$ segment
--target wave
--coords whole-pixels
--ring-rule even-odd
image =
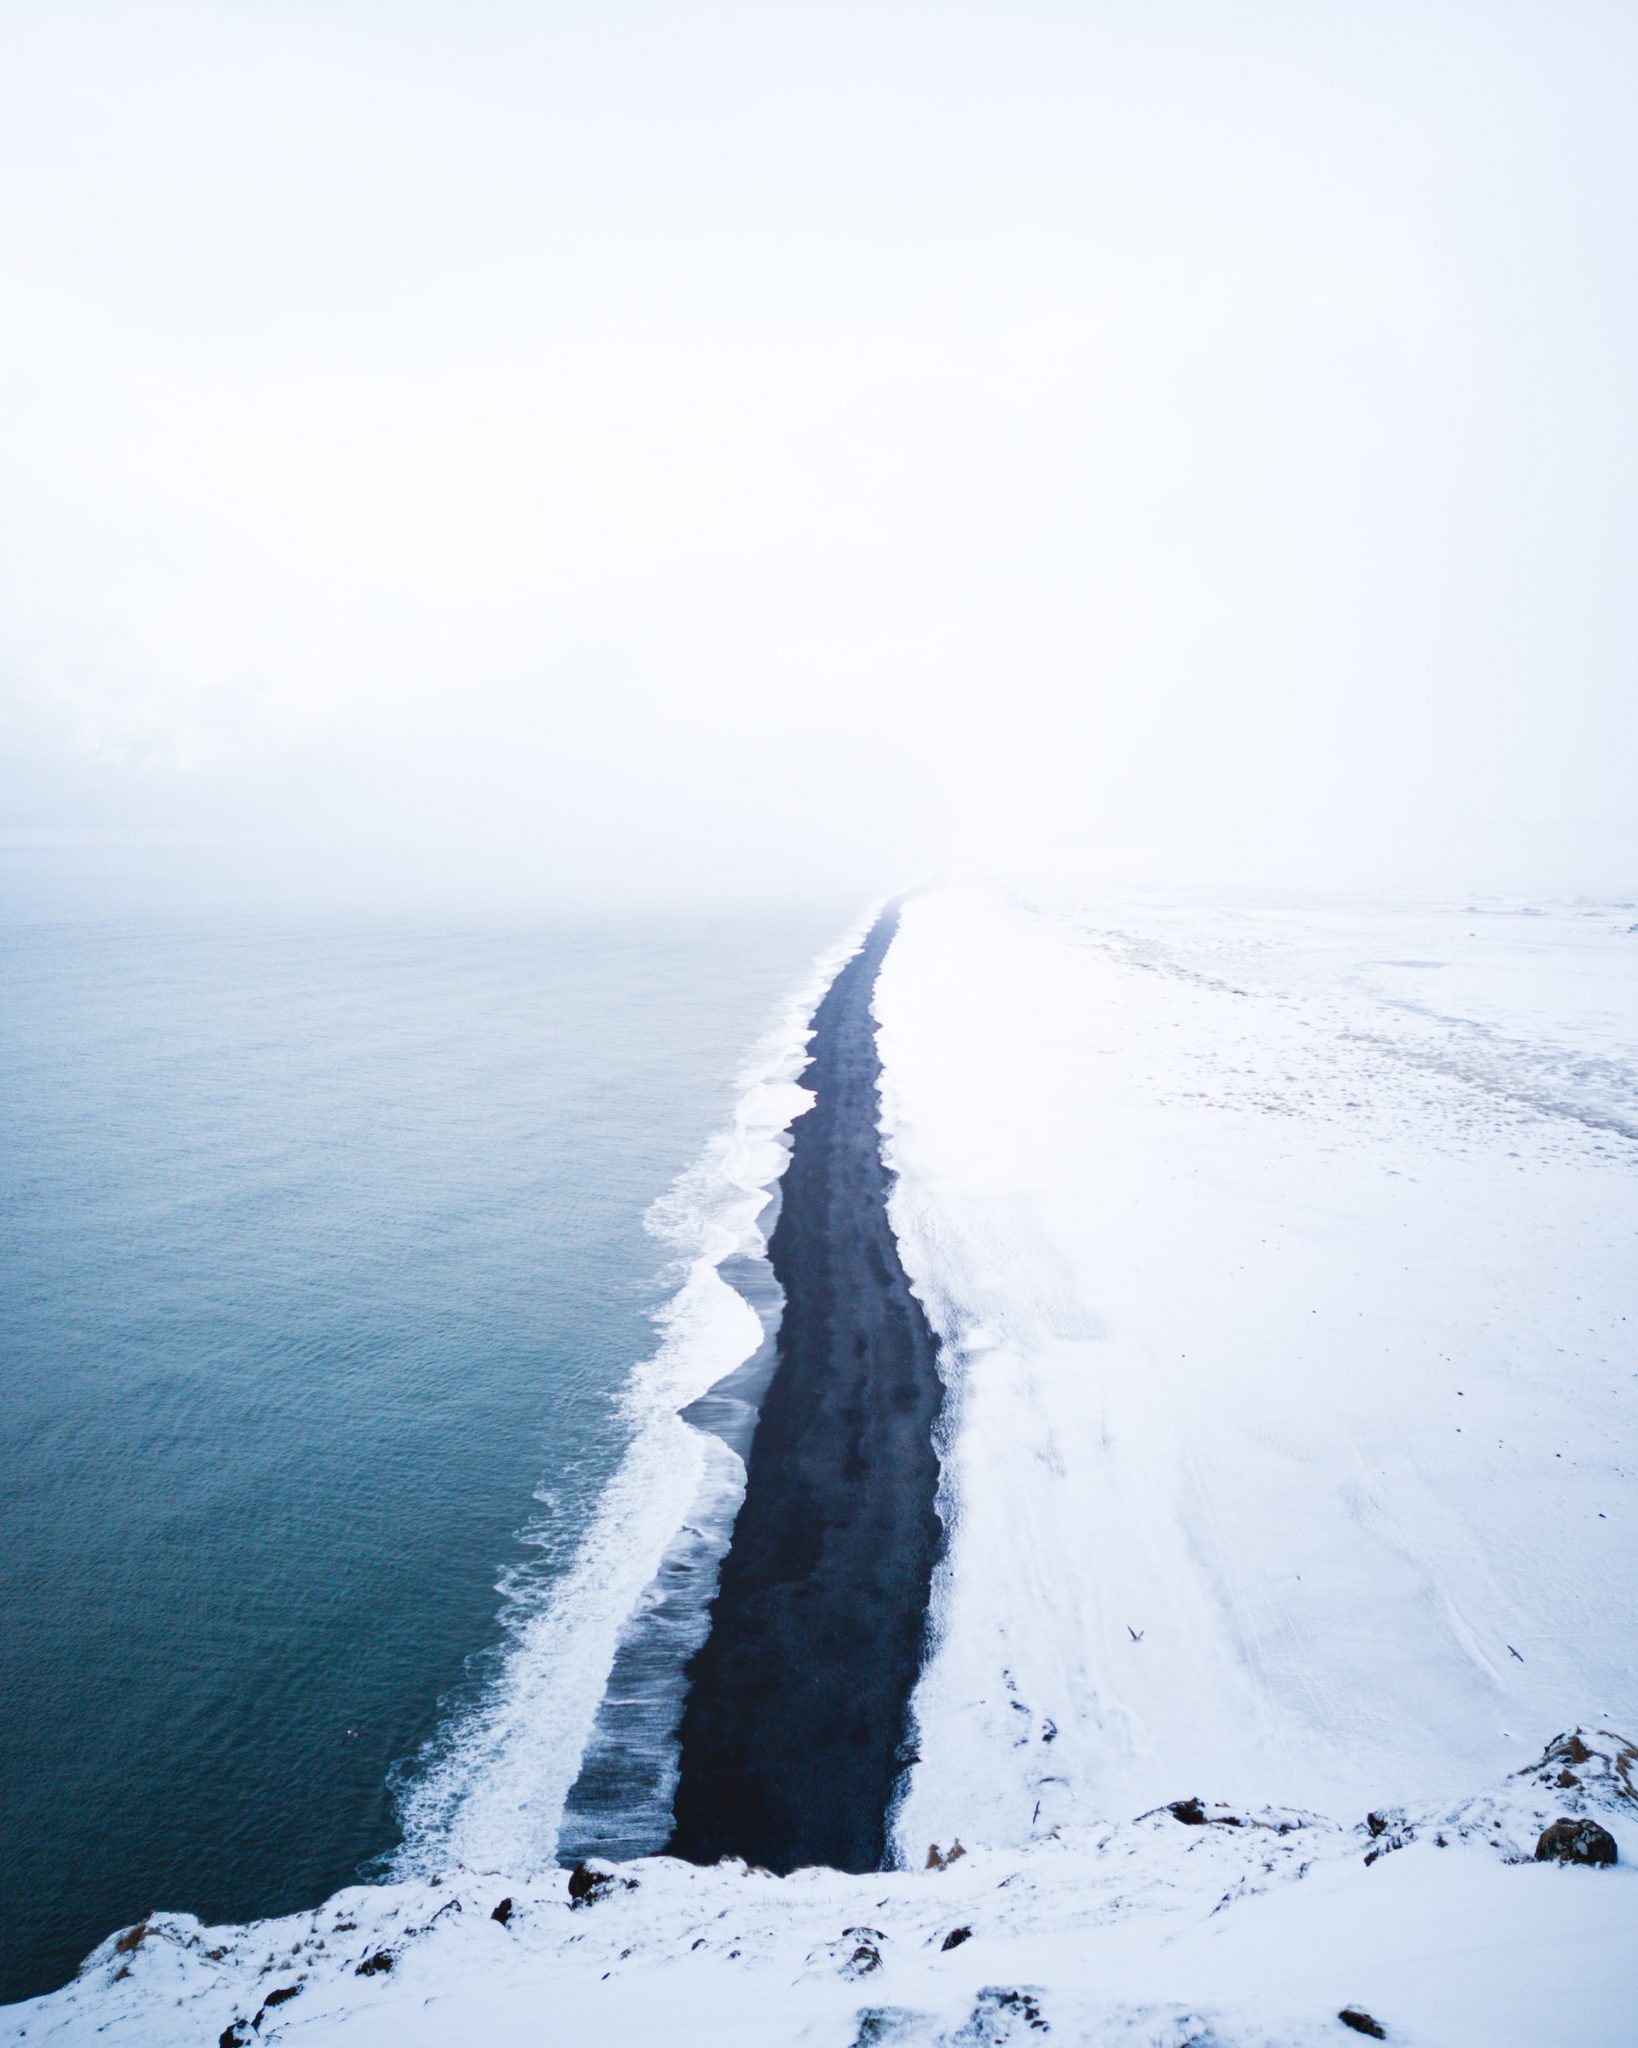
[[[669,1833],[685,1663],[706,1633],[709,1607],[745,1486],[745,1454],[772,1360],[780,1297],[765,1255],[794,1121],[813,1100],[795,1081],[807,1062],[813,1012],[830,982],[861,945],[876,916],[875,907],[815,962],[810,977],[745,1065],[733,1118],[647,1213],[646,1228],[673,1250],[681,1285],[656,1316],[659,1345],[633,1372],[619,1404],[629,1444],[567,1569],[554,1575],[523,1567],[503,1580],[505,1640],[495,1674],[478,1700],[447,1725],[397,1792],[403,1841],[387,1867],[399,1879],[459,1867],[525,1876],[554,1864],[561,1852],[641,1854],[662,1846]],[[544,1545],[543,1532],[524,1530],[522,1540]]]

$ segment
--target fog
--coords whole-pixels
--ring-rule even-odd
[[[658,4],[29,2],[3,10],[0,76],[0,832],[13,897],[69,872],[94,890],[600,904],[877,893],[954,866],[1272,885],[1638,889],[1634,579],[1638,14],[1624,5],[1218,4]]]

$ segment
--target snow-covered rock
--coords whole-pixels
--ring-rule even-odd
[[[316,1912],[242,1928],[208,1929],[189,1917],[160,1915],[104,1943],[69,1988],[6,2013],[0,2039],[69,2048],[98,2042],[157,2048],[196,2042],[394,2044],[675,2043],[953,2048],[1036,2039],[1165,2048],[1288,2048],[1346,2039],[1345,2008],[1370,2017],[1389,2040],[1463,2048],[1538,2048],[1568,2038],[1600,2048],[1629,2043],[1638,1982],[1638,1806],[1629,1787],[1633,1747],[1592,1730],[1570,1737],[1587,1758],[1575,1787],[1559,1786],[1555,1757],[1454,1804],[1431,1803],[1344,1820],[1280,1809],[1231,1811],[1202,1800],[1203,1818],[1180,1819],[1169,1805],[1113,1826],[1058,1829],[1018,1850],[971,1849],[942,1868],[859,1877],[812,1870],[781,1879],[730,1862],[705,1870],[658,1858],[618,1868],[611,1882],[572,1888],[568,1872],[520,1889],[493,1875],[346,1891]],[[1557,1868],[1533,1858],[1540,1829],[1564,1812],[1597,1814],[1621,1844],[1614,1870]]]

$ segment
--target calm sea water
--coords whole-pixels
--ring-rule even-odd
[[[653,1341],[648,1319],[672,1277],[642,1215],[731,1109],[740,1063],[842,920],[808,916],[486,927],[276,920],[18,924],[5,928],[0,1026],[0,1441],[0,1999],[48,1989],[109,1931],[157,1906],[236,1920],[315,1904],[396,1842],[390,1781],[470,1695],[499,1636],[497,1578],[520,1562],[519,1530],[534,1522],[531,1570],[561,1570],[624,1445],[614,1394]]]

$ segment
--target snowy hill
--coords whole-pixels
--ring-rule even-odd
[[[1576,1788],[1559,1785],[1562,1764],[1452,1807],[1376,1814],[1349,1827],[1290,1810],[1156,1812],[1112,1826],[1062,1829],[1022,1850],[973,1849],[938,1870],[859,1877],[814,1870],[780,1880],[729,1862],[705,1870],[651,1858],[571,1892],[565,1873],[519,1888],[496,1875],[343,1892],[317,1912],[243,1929],[206,1930],[186,1917],[159,1917],[104,1944],[73,1986],[11,2014],[6,2039],[37,2044],[348,2043],[350,2048],[441,2048],[458,2043],[833,2044],[833,2048],[971,2048],[1039,2040],[1144,2048],[1286,2048],[1347,2041],[1365,2019],[1390,2041],[1510,2048],[1629,2043],[1638,1981],[1638,1877],[1632,1868],[1576,1869],[1534,1862],[1531,1849],[1546,1816],[1595,1811],[1617,1836],[1625,1866],[1638,1856],[1638,1813],[1629,1787],[1635,1752],[1591,1736]]]
[[[920,1751],[893,1822],[901,1870],[861,1877],[647,1861],[590,1874],[452,1869],[436,1881],[347,1891],[311,1915],[224,1931],[163,1914],[103,1945],[71,1987],[0,2017],[5,2042],[679,2043],[976,2044],[1042,2038],[1163,2048],[1279,2048],[1372,2035],[1419,2044],[1630,2044],[1638,2002],[1638,1755],[1617,1731],[1638,1733],[1635,1284],[1638,1227],[1638,911],[1610,906],[1211,908],[1037,899],[952,887],[910,901],[876,988],[894,1224],[905,1267],[943,1343],[945,1557],[935,1582],[931,1654],[914,1700]],[[1558,1817],[1596,1819],[1620,1850],[1613,1870],[1536,1862],[1539,1835]]]

